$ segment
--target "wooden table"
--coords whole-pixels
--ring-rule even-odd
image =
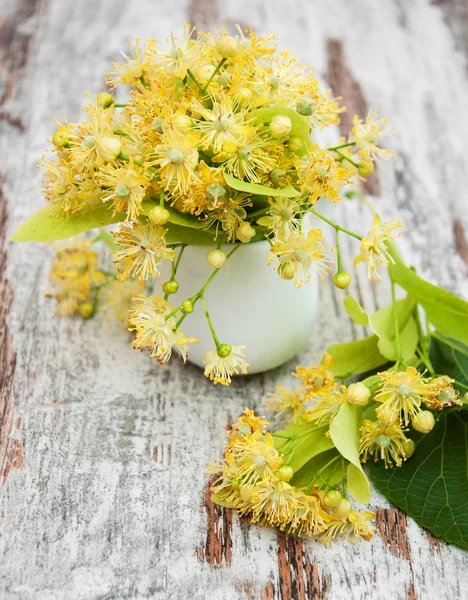
[[[333,0],[138,0],[2,0],[0,4],[0,169],[2,173],[0,205],[0,392],[1,396],[0,463],[2,470],[0,545],[0,598],[5,599],[247,599],[451,599],[468,597],[468,553],[437,540],[374,492],[378,533],[371,542],[358,545],[335,543],[330,548],[253,526],[210,502],[205,469],[212,456],[220,456],[222,443],[218,435],[245,406],[261,407],[262,396],[278,383],[291,382],[290,372],[297,363],[308,364],[333,341],[344,341],[360,334],[343,315],[341,292],[324,283],[320,319],[308,349],[293,362],[265,375],[239,379],[228,389],[212,386],[194,366],[183,367],[176,361],[164,368],[132,350],[127,332],[99,317],[87,322],[54,318],[52,301],[44,297],[52,254],[38,245],[7,245],[8,232],[41,204],[40,175],[35,166],[53,129],[50,118],[67,114],[72,120],[77,118],[85,92],[101,92],[108,63],[137,36],[164,38],[186,20],[202,28],[239,23],[263,34],[275,29],[282,45],[316,66],[318,73],[350,107],[342,120],[346,130],[355,111],[363,116],[370,106],[378,105],[397,130],[390,144],[397,157],[391,165],[383,165],[367,187],[384,217],[399,216],[405,224],[402,249],[424,276],[467,298],[468,152],[467,5],[463,0]],[[389,301],[386,285],[369,288],[362,268],[351,290],[371,311]],[[369,221],[363,208],[355,202],[343,207],[343,220],[359,229]]]

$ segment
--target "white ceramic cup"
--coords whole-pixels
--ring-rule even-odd
[[[282,280],[266,260],[269,250],[268,241],[242,245],[219,271],[204,294],[205,301],[217,335],[221,343],[248,346],[243,351],[249,364],[248,374],[260,373],[276,367],[288,361],[306,345],[316,320],[319,296],[319,280],[316,270],[312,267],[310,281],[298,289],[291,280]],[[180,286],[177,294],[170,296],[170,301],[176,306],[197,292],[214,270],[207,263],[207,254],[211,247],[188,246],[185,250],[181,260],[176,278]],[[199,300],[193,313],[187,316],[182,326],[184,333],[199,340],[200,344],[190,344],[188,360],[198,366],[203,367],[203,358],[207,350],[216,347]],[[156,281],[155,294],[160,294],[160,284],[170,278],[170,264],[165,261],[160,277]],[[227,254],[234,247],[230,244],[222,247]]]

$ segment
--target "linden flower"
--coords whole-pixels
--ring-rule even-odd
[[[136,84],[142,77],[145,78],[151,74],[151,69],[148,62],[148,54],[144,45],[141,50],[138,38],[134,46],[129,43],[130,51],[130,55],[121,52],[126,62],[120,63],[111,63],[115,71],[108,73],[106,79],[106,83],[113,89],[120,84],[131,86]]]
[[[276,391],[267,393],[267,399],[264,400],[264,405],[272,412],[274,411],[278,413],[278,416],[285,415],[287,418],[288,422],[295,422],[301,415],[304,411],[303,398],[295,391],[288,390],[282,386],[276,386]]]
[[[274,473],[282,464],[283,460],[276,449],[274,448],[272,436],[267,433],[258,441],[254,436],[250,435],[242,437],[234,437],[229,445],[228,454],[231,454],[234,458],[239,477],[241,477],[244,484],[255,484],[261,480],[269,480],[274,478]]]
[[[305,494],[303,491],[298,490],[296,493],[297,506],[296,513],[288,531],[297,535],[301,535],[303,533],[308,536],[313,536],[322,532],[330,518],[329,514],[325,511],[318,496]]]
[[[144,281],[138,280],[130,280],[124,281],[114,280],[104,289],[104,298],[105,302],[100,307],[100,311],[105,313],[107,320],[115,319],[123,322],[127,324],[129,320],[129,310],[133,298],[143,292],[145,287]]]
[[[262,417],[255,415],[254,411],[246,408],[243,413],[232,427],[230,437],[232,440],[232,436],[237,434],[242,435],[249,435],[258,432],[263,432],[265,428],[270,424]]]
[[[255,135],[245,141],[244,145],[236,147],[224,148],[223,152],[213,157],[213,162],[224,162],[223,167],[230,173],[240,179],[246,178],[249,182],[259,183],[261,178],[258,172],[272,171],[276,167],[276,162],[270,151],[271,141]]]
[[[216,384],[219,383],[226,386],[230,385],[231,381],[231,375],[240,373],[247,374],[248,363],[244,359],[245,356],[241,350],[247,347],[243,345],[232,346],[231,353],[226,357],[220,357],[217,352],[216,348],[208,351],[205,355],[203,361],[205,368],[204,375]]]
[[[269,211],[269,215],[258,219],[257,223],[262,226],[271,229],[279,238],[283,239],[291,235],[297,229],[300,222],[301,200],[296,198],[287,198],[277,197],[279,198],[269,199],[270,206]]]
[[[326,150],[318,150],[311,155],[306,162],[302,160],[298,161],[297,166],[299,174],[299,183],[302,191],[310,193],[309,201],[312,205],[316,203],[320,197],[326,198],[334,202],[339,202],[341,199],[339,193],[340,188],[344,185],[350,182],[353,172],[351,168],[342,165],[336,161],[333,155]]]
[[[340,120],[338,115],[346,110],[345,107],[340,107],[337,101],[330,98],[330,92],[323,94],[315,90],[309,97],[305,96],[297,98],[296,109],[298,113],[308,118],[311,124],[313,131],[317,129],[321,130],[331,125],[339,124]]]
[[[76,213],[79,209],[79,204],[78,192],[79,194],[78,182],[75,178],[75,175],[69,164],[59,161],[44,161],[41,166],[45,169],[44,176],[44,180],[45,186],[42,190],[48,202],[54,203],[50,211],[58,216],[63,213]]]
[[[296,489],[285,481],[262,481],[258,483],[252,496],[251,501],[252,523],[261,523],[284,528],[294,519],[298,504],[296,496]]]
[[[375,161],[381,155],[388,157],[389,159],[393,157],[391,151],[382,149],[377,144],[381,138],[393,134],[393,128],[382,129],[388,123],[387,119],[383,119],[377,120],[377,110],[371,110],[364,122],[356,115],[353,120],[354,126],[350,137],[350,141],[355,141],[357,147],[360,149],[363,156]]]
[[[314,422],[319,425],[326,423],[330,423],[337,414],[340,408],[346,402],[346,394],[339,390],[325,388],[321,390],[319,394],[315,396],[315,405],[307,410],[303,416],[304,419],[310,422]]]
[[[339,536],[343,536],[344,538],[348,539],[354,543],[354,540],[359,541],[362,536],[365,540],[369,540],[374,536],[375,528],[370,525],[369,521],[376,518],[376,514],[368,511],[358,512],[360,511],[351,511],[344,517],[337,515],[330,515],[329,520],[325,525],[325,532],[320,538],[326,545],[330,544],[331,540]]]
[[[292,374],[301,381],[301,385],[299,386],[299,390],[304,392],[306,399],[312,394],[313,395],[324,388],[328,388],[332,386],[334,382],[334,377],[330,369],[332,365],[332,358],[330,354],[325,354],[320,364],[310,367],[297,367],[296,372]]]
[[[177,37],[171,34],[171,46],[168,50],[155,41],[151,48],[151,54],[155,65],[161,74],[170,74],[179,80],[183,80],[187,75],[187,70],[192,69],[200,62],[201,54],[203,48],[199,40],[190,39],[196,28],[191,28],[188,24],[184,24],[183,39],[179,42]]]
[[[445,408],[453,406],[460,406],[464,403],[460,399],[458,390],[455,390],[453,386],[454,380],[447,376],[442,376],[432,379],[429,385],[432,394],[423,400],[427,408],[434,410],[442,410]]]
[[[247,214],[244,207],[250,204],[249,199],[240,196],[236,198],[229,198],[218,202],[214,201],[209,203],[206,210],[206,215],[203,221],[206,228],[216,225],[216,238],[218,234],[219,225],[221,225],[223,231],[227,233],[226,241],[230,241],[236,237],[236,230],[243,224]]]
[[[189,212],[193,214],[199,215],[207,209],[214,210],[221,206],[225,200],[226,194],[225,182],[222,169],[209,167],[204,161],[200,161],[197,173],[199,179],[191,186],[186,195],[180,199],[183,212]]]
[[[162,259],[174,260],[175,254],[174,250],[167,248],[164,236],[166,230],[161,226],[146,226],[139,222],[125,222],[120,225],[119,231],[113,234],[119,249],[113,253],[114,258],[113,263],[118,271],[117,279],[124,280],[130,277],[136,277],[143,280],[160,275],[158,267]]]
[[[185,362],[188,354],[188,342],[199,343],[195,338],[187,338],[180,328],[174,330],[173,321],[165,317],[173,309],[172,305],[161,297],[147,297],[140,295],[134,298],[135,305],[130,314],[130,330],[136,331],[133,347],[140,350],[149,349],[151,358],[155,356],[160,364],[166,364],[170,358],[174,347]]]
[[[133,161],[131,161],[127,164],[120,167],[115,163],[102,170],[99,180],[100,185],[107,188],[102,197],[103,202],[113,201],[114,207],[114,214],[125,210],[127,213],[127,219],[132,220],[136,219],[141,212],[141,206],[149,180],[143,173],[135,168]]]
[[[301,287],[304,282],[308,282],[310,278],[310,268],[314,263],[322,279],[330,268],[328,263],[333,262],[325,256],[324,250],[324,246],[322,242],[323,234],[320,229],[311,229],[306,236],[298,232],[293,233],[284,240],[279,240],[271,247],[268,259],[269,265],[277,258],[281,266],[287,263],[291,263],[294,270],[294,282],[296,287]]]
[[[403,412],[402,420],[405,426],[410,422],[412,417],[421,412],[421,403],[423,399],[431,395],[431,389],[427,382],[417,370],[413,367],[407,367],[406,371],[397,372],[387,371],[379,373],[381,380],[379,385],[381,390],[375,395],[375,400],[382,404],[376,410],[378,416],[380,421],[387,424],[391,424],[398,420]]]
[[[179,131],[171,129],[165,129],[158,145],[154,148],[155,158],[151,164],[159,166],[167,187],[174,193],[186,193],[192,183],[199,179],[195,174],[195,168],[198,162],[198,153],[194,146],[194,141],[189,135],[185,135]]]
[[[369,420],[364,420],[360,429],[360,453],[362,462],[366,462],[370,456],[373,456],[375,461],[383,460],[385,464],[385,468],[391,468],[394,464],[401,467],[402,461],[406,459],[405,444],[409,441],[405,436],[399,420],[389,425],[379,422],[373,422]]]
[[[382,280],[377,271],[378,267],[383,264],[386,268],[394,260],[389,253],[385,242],[393,238],[392,231],[399,227],[403,227],[403,224],[398,220],[394,223],[386,223],[382,225],[381,217],[376,214],[373,220],[373,227],[361,241],[361,250],[354,260],[354,266],[358,265],[361,261],[367,263],[369,280]]]
[[[198,128],[201,132],[200,144],[205,148],[212,147],[215,152],[219,152],[224,148],[227,143],[232,144],[234,147],[240,145],[252,128],[245,121],[245,115],[241,112],[236,112],[238,107],[231,98],[224,96],[219,96],[214,99],[212,109],[207,109],[199,101],[193,100],[192,107],[204,120],[198,120]]]

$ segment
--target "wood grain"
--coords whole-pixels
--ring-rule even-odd
[[[468,92],[464,29],[449,2],[373,0],[314,0],[160,1],[88,0],[3,0],[0,28],[0,169],[4,174],[1,203],[0,281],[1,447],[4,456],[0,511],[0,598],[11,599],[127,599],[293,600],[314,598],[332,600],[464,599],[468,583],[468,555],[431,537],[373,491],[372,508],[378,510],[377,534],[371,542],[354,546],[339,542],[328,548],[309,540],[302,541],[255,526],[210,503],[205,472],[210,460],[222,454],[221,434],[228,419],[247,407],[260,408],[263,395],[277,384],[292,385],[291,371],[297,363],[308,364],[331,343],[363,335],[342,313],[343,294],[327,282],[323,285],[321,313],[309,346],[292,362],[270,373],[236,380],[228,390],[212,386],[195,367],[175,363],[163,368],[131,349],[129,334],[99,316],[89,322],[56,320],[52,302],[44,296],[51,256],[47,249],[17,244],[5,247],[6,234],[42,203],[40,177],[35,166],[52,131],[51,118],[64,115],[77,119],[84,93],[104,90],[102,74],[130,40],[154,36],[162,40],[188,20],[202,28],[239,23],[266,34],[275,29],[283,46],[317,67],[317,73],[352,105],[346,119],[377,105],[395,127],[396,135],[389,142],[396,160],[379,168],[380,187],[370,191],[384,219],[398,215],[406,225],[400,246],[422,276],[468,298],[464,242],[468,230],[466,148],[468,123],[464,117]],[[355,271],[351,291],[370,312],[389,301],[386,285],[369,287],[364,270]],[[348,201],[339,215],[349,227],[365,230],[372,220],[363,205]],[[358,252],[353,240],[342,243],[351,256]]]

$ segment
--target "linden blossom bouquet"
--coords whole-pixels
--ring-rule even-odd
[[[108,93],[101,93],[85,107],[84,121],[57,123],[52,139],[52,155],[42,159],[47,205],[19,228],[12,239],[20,241],[55,241],[100,227],[100,234],[93,239],[75,237],[69,246],[60,245],[51,276],[60,315],[78,312],[88,318],[105,294],[104,308],[125,319],[128,299],[133,298],[128,328],[135,332],[134,348],[147,349],[160,363],[167,363],[174,348],[185,361],[190,343],[198,342],[181,328],[197,302],[202,303],[215,347],[205,353],[205,375],[218,384],[229,385],[232,374],[248,370],[242,346],[231,346],[228,340],[219,340],[205,301],[205,291],[224,264],[243,245],[267,239],[271,248],[265,257],[283,280],[293,280],[298,287],[309,280],[311,267],[317,268],[322,277],[330,271],[333,261],[326,253],[321,229],[307,227],[306,216],[314,215],[336,230],[337,271],[333,280],[340,289],[349,286],[350,275],[342,270],[338,234],[351,235],[362,243],[354,263],[366,262],[370,278],[380,278],[376,269],[392,260],[384,243],[402,223],[383,223],[376,214],[372,230],[364,236],[341,227],[314,210],[319,198],[340,202],[340,188],[370,175],[379,156],[390,156],[390,151],[379,148],[379,139],[392,131],[372,111],[364,122],[356,117],[350,135],[332,147],[320,147],[312,136],[324,128],[338,123],[343,108],[326,92],[322,92],[312,70],[286,51],[277,52],[274,35],[263,39],[248,31],[231,37],[225,29],[195,36],[187,25],[182,40],[172,36],[166,47],[151,39],[143,48],[138,42],[106,78],[112,89],[122,84],[130,88],[129,102],[119,103]],[[207,262],[214,269],[204,285],[175,307],[168,298],[178,290],[177,271],[187,245],[207,245]],[[162,260],[172,261],[172,276],[162,284],[160,295],[144,295],[144,281],[158,276]],[[111,248],[117,277],[98,268],[93,243],[99,240]],[[119,229],[111,235],[102,227],[119,222]],[[232,250],[223,252],[223,244],[232,244]]]

